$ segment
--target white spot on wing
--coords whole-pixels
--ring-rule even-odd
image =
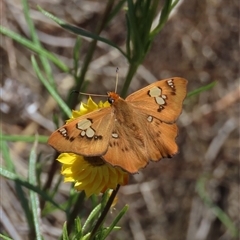
[[[86,133],[83,129],[83,132],[82,130],[80,135],[83,137],[87,134]]]
[[[95,133],[93,129],[92,128],[88,128],[86,131],[86,135],[88,138],[92,138],[93,137]]]
[[[156,99],[155,97],[156,101],[159,105],[163,105],[165,102],[165,100],[161,97],[156,97]]]
[[[149,90],[149,95],[152,97],[157,97],[161,95],[162,91],[159,87],[154,87]]]
[[[58,130],[61,134],[62,136],[67,137],[67,132],[66,128],[62,128]]]
[[[149,122],[152,122],[153,121],[153,117],[149,115],[147,118],[148,123]]]
[[[119,137],[117,133],[112,133],[112,137],[114,138],[118,138]]]
[[[174,83],[172,79],[171,79],[167,81],[167,84],[172,88],[174,88]]]
[[[91,125],[92,124],[90,120],[86,119],[84,119],[80,121],[77,123],[77,128],[81,130],[85,130],[89,128]]]
[[[168,97],[165,95],[160,96],[164,99],[166,99]]]

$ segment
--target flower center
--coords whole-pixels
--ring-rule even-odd
[[[99,157],[96,156],[92,157],[84,157],[84,160],[88,162],[90,165],[95,166],[101,166],[105,164],[105,162]]]

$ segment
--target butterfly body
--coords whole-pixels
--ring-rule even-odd
[[[107,108],[103,108],[79,117],[55,131],[50,137],[48,143],[59,152],[70,152],[89,157],[99,156],[107,162],[114,166],[118,166],[131,173],[136,173],[140,169],[145,167],[150,160],[157,161],[164,157],[171,157],[177,153],[178,149],[175,139],[178,131],[175,122],[182,109],[182,103],[186,95],[186,90],[187,80],[180,78],[170,78],[153,83],[128,96],[124,101],[116,92],[108,92],[108,100],[111,106]]]

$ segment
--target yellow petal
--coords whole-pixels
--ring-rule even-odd
[[[76,190],[81,190],[85,191],[87,198],[93,194],[98,194],[101,192],[103,192],[109,188],[114,189],[116,188],[117,184],[123,185],[127,184],[128,180],[128,174],[119,168],[115,168],[108,164],[107,163],[99,166],[91,165],[91,162],[86,161],[82,156],[77,155],[73,153],[63,153],[59,155],[57,160],[62,163],[62,173],[64,177],[64,182],[75,182],[74,186]],[[111,107],[108,101],[103,102],[101,101],[97,104],[89,97],[87,104],[81,103],[79,111],[73,110],[71,119],[67,121],[71,121],[85,114],[103,107]]]
[[[62,153],[58,156],[57,160],[62,163],[65,164],[73,164],[76,160],[77,155],[72,153]]]

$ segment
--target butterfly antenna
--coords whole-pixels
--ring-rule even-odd
[[[95,94],[87,93],[80,92],[76,90],[72,90],[71,93],[71,94],[76,93],[80,95],[88,96],[101,97],[107,97],[108,95]]]
[[[115,90],[115,94],[117,92],[118,80],[118,74],[119,68],[117,66],[116,71],[116,81]]]

